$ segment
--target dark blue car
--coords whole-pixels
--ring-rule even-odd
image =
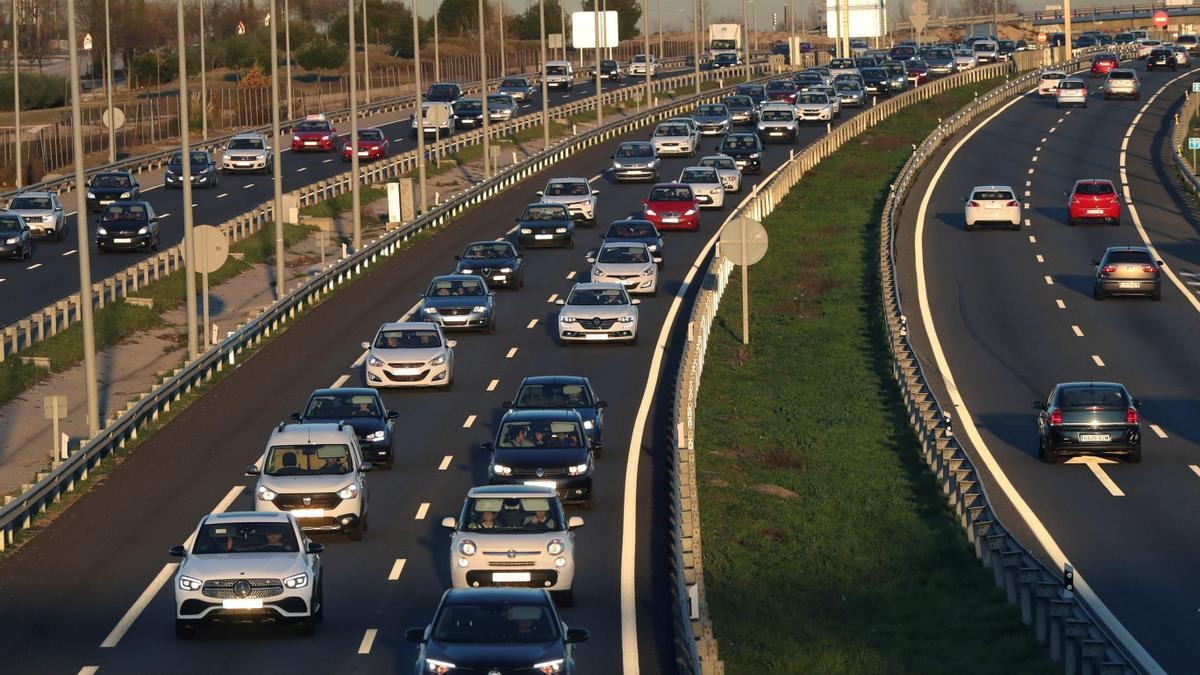
[[[601,445],[604,420],[604,410],[607,406],[607,402],[597,399],[588,379],[581,376],[533,376],[524,378],[513,401],[504,402],[504,407],[513,410],[548,409],[571,409],[579,413],[587,436],[594,447]]]
[[[574,248],[575,225],[565,205],[550,203],[536,203],[527,206],[520,217],[516,219],[518,244],[522,247],[551,247]]]

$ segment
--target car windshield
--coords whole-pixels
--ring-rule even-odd
[[[842,82],[838,82],[835,87],[838,92],[855,92],[859,91],[859,86],[854,82],[848,82],[844,81]]]
[[[105,221],[122,220],[129,220],[144,221],[148,219],[148,212],[144,205],[137,203],[132,203],[128,204],[115,204],[108,207],[101,218]]]
[[[930,50],[927,58],[942,59],[949,59],[953,57],[951,50],[943,48],[936,48]]]
[[[897,63],[893,63],[882,66],[884,71],[891,75],[902,75],[906,73],[905,67],[901,64]]]
[[[973,193],[972,200],[1013,200],[1014,198],[1011,191],[1003,190],[978,190]]]
[[[1141,250],[1120,250],[1109,252],[1105,259],[1105,263],[1116,264],[1124,263],[1147,264],[1153,264],[1153,259],[1147,251]]]
[[[295,445],[273,446],[267,451],[262,470],[265,475],[272,476],[341,475],[349,474],[353,469],[349,446],[342,444],[309,444],[305,445]]]
[[[191,164],[208,164],[208,155],[204,152],[190,152]],[[170,159],[169,164],[176,165],[181,165],[181,153],[174,153]]]
[[[690,187],[680,186],[675,187],[656,187],[652,189],[648,199],[651,202],[663,202],[690,201],[694,199],[692,191]]]
[[[601,263],[626,264],[649,263],[651,260],[645,246],[605,246],[600,250],[597,261]]]
[[[255,138],[233,138],[228,145],[228,149],[233,150],[260,150],[265,148],[265,141]]]
[[[384,137],[382,131],[375,129],[366,129],[358,131],[358,139],[361,141],[383,141]]]
[[[547,196],[587,196],[591,194],[590,186],[585,181],[551,181],[547,186],[543,194]]]
[[[848,59],[834,59],[830,61],[829,66],[832,69],[853,69],[854,67],[853,61]]]
[[[686,126],[679,124],[674,124],[670,125],[659,125],[656,129],[654,133],[655,136],[663,136],[667,137],[682,136],[688,135],[688,130]]]
[[[375,341],[374,346],[381,349],[425,349],[443,346],[437,330],[421,328],[395,329],[384,330],[379,333]]]
[[[96,188],[127,188],[131,186],[132,182],[128,176],[108,174],[102,174],[95,177],[89,187]]]
[[[570,217],[565,207],[556,205],[539,205],[527,207],[521,217],[521,221],[547,221],[566,220]]]
[[[726,136],[723,141],[721,147],[725,149],[759,149],[758,141],[756,136],[745,134],[732,134]]]
[[[489,94],[488,99],[489,105],[494,105],[511,106],[515,104],[511,96],[507,94]]]
[[[303,415],[304,419],[313,420],[338,420],[356,418],[380,418],[379,402],[374,394],[331,393],[315,395],[311,398]]]
[[[1106,182],[1089,182],[1087,183],[1079,183],[1075,189],[1076,194],[1089,195],[1107,195],[1115,193],[1112,185]]]
[[[448,84],[432,85],[427,94],[428,98],[444,99],[457,97],[458,91],[456,86]]]
[[[591,288],[589,289],[576,289],[572,291],[566,303],[567,305],[582,306],[616,306],[629,304],[629,299],[625,291],[619,288]]]
[[[614,70],[619,68],[619,64],[614,60],[601,60],[601,68],[604,70]]]
[[[886,73],[882,69],[878,68],[868,68],[861,71],[861,75],[865,78],[877,78],[881,79],[886,77]]]
[[[714,168],[720,170],[736,170],[736,162],[731,158],[706,158],[701,160],[700,165],[701,166]]]
[[[584,385],[575,383],[541,383],[537,384],[527,384],[522,387],[514,402],[517,407],[526,408],[574,408],[589,407],[593,405],[588,389]]]
[[[702,116],[723,116],[726,114],[726,110],[725,106],[716,104],[706,105],[698,107],[695,114]]]
[[[567,66],[557,65],[548,65],[547,68],[547,75],[564,75],[568,74]]]
[[[624,144],[618,149],[617,156],[620,157],[632,158],[637,157],[652,157],[654,154],[653,147],[648,144]]]
[[[330,123],[325,121],[304,121],[294,126],[294,131],[299,132],[328,132],[331,128]]]
[[[732,108],[736,107],[740,108],[753,107],[753,101],[747,96],[732,96],[730,97],[726,97],[723,101],[727,108]]]
[[[507,498],[493,497],[468,498],[459,521],[459,529],[468,530],[489,531],[496,534],[505,533],[536,533],[561,531],[565,529],[564,515],[558,501],[543,497]]]
[[[5,215],[0,215],[0,231],[10,232],[21,229],[22,224],[22,220],[19,216]]]
[[[485,243],[473,244],[467,247],[461,258],[465,260],[485,260],[508,259],[513,257],[514,253],[510,243],[505,242],[493,243]]]
[[[804,93],[799,96],[797,103],[806,104],[825,104],[829,102],[825,94],[821,93]]]
[[[482,101],[477,99],[459,99],[455,105],[455,110],[458,112],[478,112],[482,111]]]
[[[1092,386],[1063,388],[1059,392],[1056,405],[1067,408],[1082,407],[1127,407],[1128,403],[1122,388],[1113,386],[1091,385]]]
[[[763,110],[760,116],[761,120],[766,122],[777,121],[789,121],[793,120],[793,113],[791,109],[766,109],[768,110]]]
[[[1066,78],[1066,73],[1056,73],[1047,73],[1042,75],[1040,79],[1044,81],[1053,80],[1062,80]]]
[[[502,87],[511,88],[523,88],[528,86],[526,81],[522,79],[510,78],[504,80],[501,85]]]
[[[269,552],[286,553],[299,553],[298,543],[292,524],[285,522],[238,522],[210,524],[203,526],[197,534],[192,553],[197,554],[265,553]]]
[[[681,173],[680,182],[685,183],[718,183],[720,179],[714,170],[710,168],[687,168]]]
[[[646,62],[646,55],[642,54],[638,54],[633,57],[632,62],[635,63],[642,63]]]
[[[579,424],[574,421],[521,420],[506,422],[501,427],[498,439],[498,448],[532,448],[536,449],[581,448],[585,439]]]
[[[788,91],[795,91],[795,84],[791,81],[770,81],[767,86],[768,91],[777,91],[781,90]]]
[[[449,643],[476,643],[491,644],[547,642],[559,639],[559,633],[548,607],[535,604],[492,602],[493,603],[455,604],[444,606],[439,613],[431,634],[433,640]]]
[[[9,206],[10,209],[19,210],[48,210],[52,208],[52,203],[50,197],[40,197],[18,196],[12,200]]]
[[[431,284],[427,292],[427,297],[478,297],[485,296],[486,292],[483,283],[474,279],[435,279]]]
[[[658,236],[653,224],[648,221],[619,221],[612,224],[605,237],[624,238],[649,238]]]

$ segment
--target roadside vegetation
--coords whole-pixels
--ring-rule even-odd
[[[1055,670],[971,550],[936,481],[926,468],[896,392],[882,318],[878,272],[879,219],[889,184],[912,150],[942,119],[999,81],[965,86],[900,112],[855,140],[814,169],[766,220],[771,250],[751,272],[751,345],[742,347],[739,272],[731,280],[711,336],[697,415],[698,470],[707,595],[721,656],[728,672],[811,673],[1049,673]]]

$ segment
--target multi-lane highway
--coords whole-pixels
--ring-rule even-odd
[[[491,439],[504,402],[524,376],[540,374],[588,375],[599,397],[608,401],[604,452],[597,462],[594,504],[577,536],[575,605],[563,612],[568,624],[591,629],[591,640],[579,647],[580,673],[673,672],[665,561],[667,543],[663,411],[640,404],[674,380],[670,369],[678,350],[667,317],[686,316],[687,279],[693,279],[718,226],[739,198],[701,216],[701,232],[668,234],[659,296],[642,302],[638,346],[560,346],[554,338],[558,299],[589,273],[584,254],[599,243],[599,230],[579,230],[575,250],[529,250],[524,289],[498,292],[498,328],[494,334],[457,337],[455,380],[452,390],[386,392],[387,405],[398,412],[395,470],[371,473],[371,527],[362,543],[324,536],[326,618],[312,639],[273,627],[215,628],[186,643],[174,638],[170,546],[184,540],[205,512],[251,508],[250,485],[241,470],[259,456],[272,427],[301,405],[314,387],[361,383],[362,342],[382,323],[407,314],[431,276],[453,270],[453,257],[470,241],[501,237],[550,174],[542,174],[492,199],[488,209],[471,211],[443,233],[370,273],[293,325],[148,440],[107,478],[23,549],[0,564],[0,648],[6,672],[75,672],[93,666],[103,672],[192,671],[257,672],[291,669],[369,672],[410,669],[417,649],[402,639],[404,629],[425,624],[449,582],[447,536],[439,518],[457,511],[468,488],[486,482],[487,456],[477,445]],[[616,141],[575,156],[553,168],[553,175],[589,177],[600,192],[597,220],[602,224],[639,212],[647,184],[616,185],[606,172]],[[764,155],[765,175],[785,161],[792,146],[771,145]],[[662,176],[669,179],[696,160],[665,159]],[[800,146],[826,133],[822,124],[804,127]],[[633,534],[636,548],[622,551],[622,534]],[[719,139],[709,137],[700,154],[714,151]],[[622,613],[622,594],[635,600],[629,613]],[[746,177],[744,191],[766,176]],[[197,212],[206,219],[211,204],[202,202]],[[622,555],[635,566],[623,575]]]
[[[1194,572],[1200,544],[1192,510],[1200,499],[1200,400],[1195,396],[1200,364],[1193,356],[1200,329],[1200,253],[1193,205],[1172,187],[1173,159],[1162,148],[1171,114],[1195,76],[1187,71],[1146,73],[1141,65],[1128,63],[1142,81],[1142,100],[1104,101],[1093,79],[1087,108],[1056,109],[1053,100],[1026,95],[990,114],[946,144],[908,196],[898,237],[901,291],[912,339],[937,395],[953,416],[956,434],[975,460],[1003,522],[1054,567],[1068,561],[1100,601],[1092,605],[1127,644],[1169,672],[1191,673],[1200,668],[1200,651],[1194,638],[1200,605],[1200,584]],[[1060,466],[1038,461],[1034,400],[1044,400],[1055,383],[1078,380],[1119,381],[1141,400],[1144,458],[1142,464],[1105,463],[1099,458],[1076,459]],[[1140,299],[1092,299],[1093,264],[1108,246],[1153,244],[1170,272],[1161,303]],[[964,230],[963,201],[974,185],[1011,185],[1023,199],[1022,230]],[[1110,178],[1122,194],[1121,225],[1068,225],[1065,193],[1079,178]]]
[[[68,237],[61,243],[37,240],[33,259],[20,263],[6,262],[0,266],[0,288],[6,299],[0,309],[0,326],[8,325],[79,290],[78,263],[74,257],[77,247],[74,192],[59,195],[68,215]],[[247,173],[221,175],[219,187],[193,189],[194,216],[196,224],[217,224],[252,209],[273,197],[273,176]],[[163,170],[158,170],[137,175],[143,198],[151,203],[161,219],[161,248],[167,248],[183,240],[182,190],[163,188]],[[336,152],[314,152],[294,153],[288,148],[282,153],[282,175],[285,192],[332,177],[348,170],[348,164],[342,162],[339,142]],[[92,213],[88,219],[92,256],[92,278],[99,281],[154,253],[132,252],[99,253],[94,246],[95,221],[100,214]],[[416,140],[409,135],[411,125],[408,113],[383,116],[392,121],[378,125],[390,140],[389,155],[401,154],[416,148]],[[595,95],[595,80],[579,80],[571,92],[550,92],[551,107]],[[520,106],[518,115],[538,115],[542,109],[540,88],[531,101]],[[617,83],[604,81],[604,91],[645,83],[643,79],[627,77]],[[671,77],[687,72],[679,70],[657,74],[657,78]],[[346,121],[338,130],[343,135],[348,133],[349,125]],[[372,125],[370,118],[360,122],[360,127]]]

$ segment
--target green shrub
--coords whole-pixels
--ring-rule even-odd
[[[297,63],[303,68],[309,70],[340,68],[347,60],[347,51],[329,41],[322,39],[315,39],[304,46],[296,55]]]
[[[60,107],[67,103],[66,80],[61,77],[44,75],[36,73],[20,73],[21,109],[26,110]],[[13,111],[13,82],[11,73],[0,76],[0,110]]]

